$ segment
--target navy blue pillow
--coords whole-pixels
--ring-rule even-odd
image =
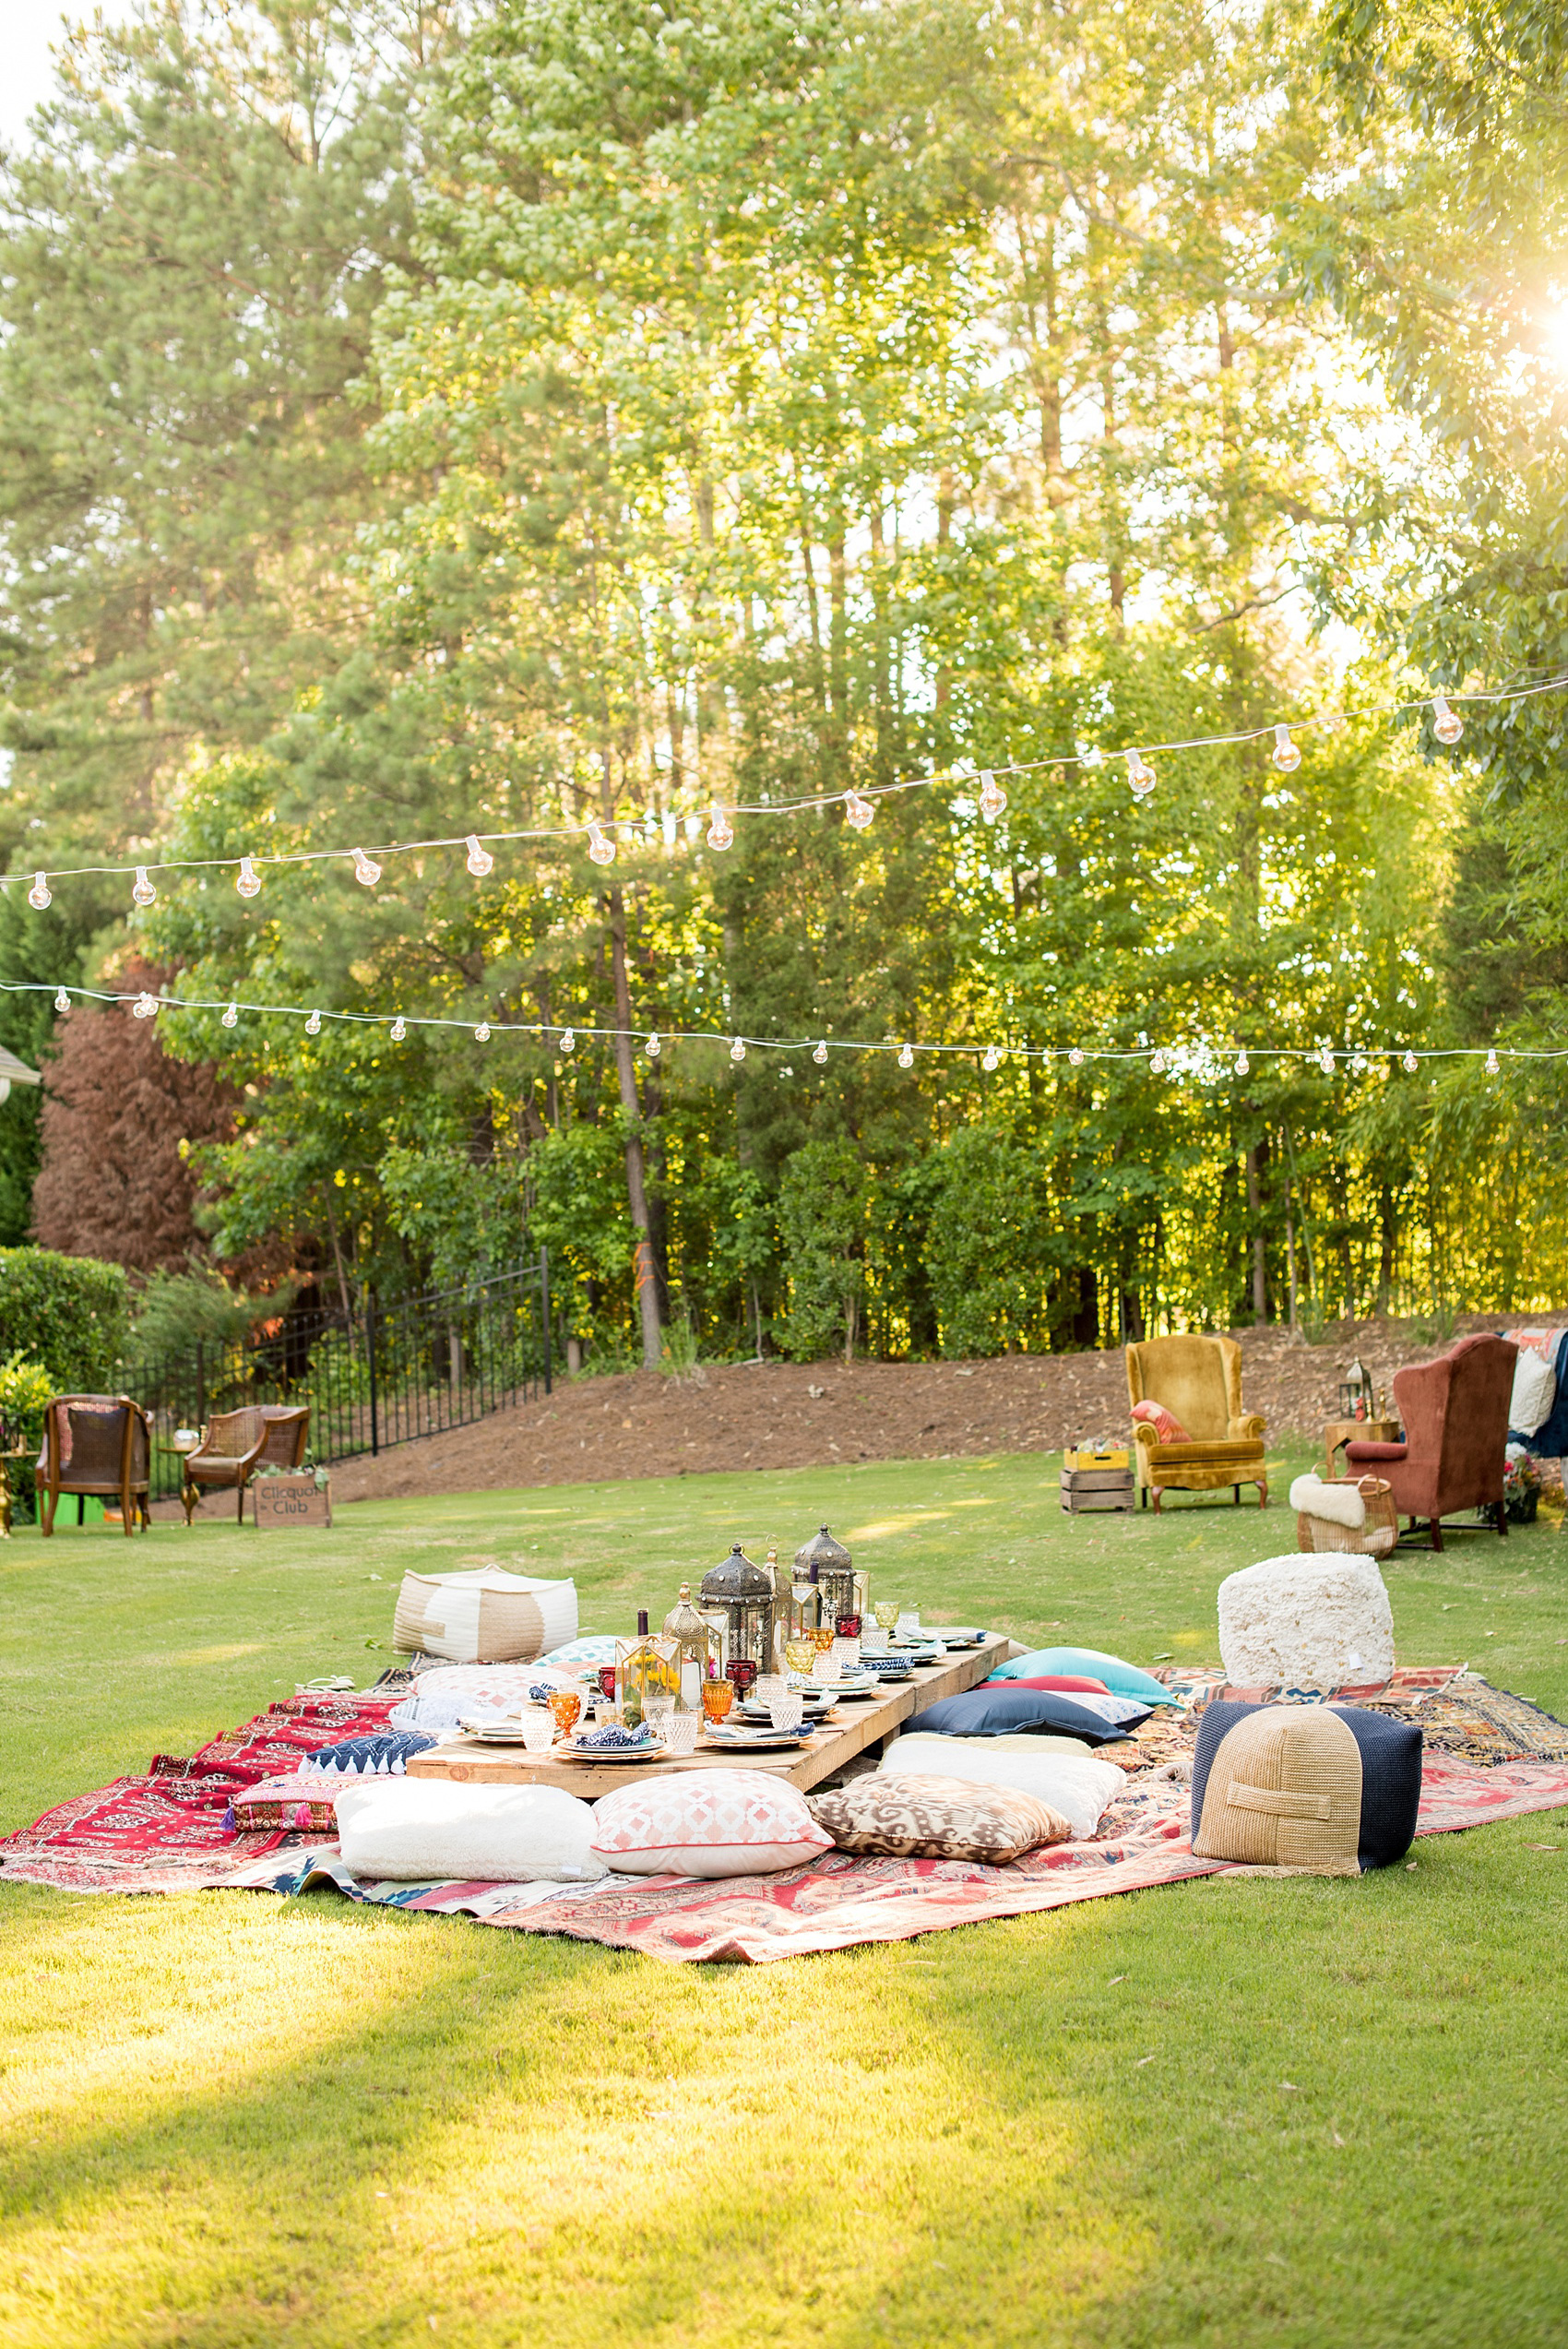
[[[928,1731],[942,1735],[984,1736],[1030,1731],[1069,1735],[1093,1746],[1116,1741],[1150,1716],[1148,1708],[1136,1712],[1123,1723],[1116,1726],[1067,1694],[1051,1691],[1017,1689],[994,1682],[938,1702],[912,1718],[908,1725],[910,1732]]]
[[[1348,1726],[1360,1748],[1362,1770],[1361,1814],[1357,1854],[1362,1871],[1388,1866],[1402,1859],[1414,1839],[1421,1788],[1422,1735],[1419,1726],[1354,1706],[1336,1705],[1327,1708]],[[1255,1704],[1222,1700],[1210,1703],[1201,1716],[1194,1755],[1192,1796],[1192,1835],[1194,1842],[1200,1831],[1205,1794],[1214,1759],[1226,1735],[1241,1720],[1265,1708]]]
[[[348,1774],[401,1774],[397,1766],[437,1743],[434,1735],[414,1732],[392,1732],[368,1735],[344,1740],[306,1756],[307,1765]]]

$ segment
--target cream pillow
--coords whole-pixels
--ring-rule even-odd
[[[1508,1428],[1525,1437],[1534,1436],[1551,1413],[1557,1389],[1554,1365],[1529,1348],[1519,1347],[1509,1405]]]
[[[486,1785],[403,1777],[362,1781],[333,1791],[342,1857],[352,1872],[370,1880],[499,1882],[541,1880],[585,1882],[600,1879],[608,1869],[591,1852],[592,1806],[555,1787],[520,1785]]]
[[[1036,1797],[1067,1818],[1076,1842],[1092,1838],[1106,1808],[1125,1784],[1124,1774],[1114,1764],[1038,1750],[1046,1741],[1035,1737],[968,1739],[915,1732],[897,1738],[879,1766],[882,1775],[936,1775],[992,1785],[1010,1786]]]
[[[778,1871],[808,1862],[832,1847],[833,1837],[816,1824],[799,1788],[755,1771],[707,1769],[641,1779],[604,1795],[595,1808],[593,1833],[594,1854],[616,1872],[638,1875],[678,1874],[703,1879]]]

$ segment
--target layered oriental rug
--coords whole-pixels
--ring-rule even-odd
[[[1181,1711],[1158,1713],[1134,1738],[1099,1751],[1121,1763],[1127,1780],[1093,1841],[1051,1847],[1004,1866],[929,1860],[868,1859],[833,1853],[802,1868],[716,1884],[672,1878],[618,1879],[583,1888],[483,1883],[374,1884],[353,1878],[329,1837],[273,1831],[235,1833],[226,1823],[237,1790],[292,1769],[314,1747],[379,1729],[397,1696],[303,1697],[283,1702],[183,1762],[159,1756],[148,1773],[69,1802],[0,1844],[0,1875],[79,1891],[144,1892],[237,1888],[289,1895],[330,1886],[354,1901],[633,1949],[671,1961],[765,1961],[918,1935],[1231,1871],[1191,1854],[1186,1776],[1202,1707],[1221,1693],[1288,1702],[1324,1702],[1322,1691],[1229,1689],[1218,1673],[1172,1678]],[[1333,1695],[1423,1723],[1425,1749],[1419,1835],[1440,1834],[1568,1805],[1568,1729],[1535,1706],[1464,1672],[1397,1672],[1389,1683]]]

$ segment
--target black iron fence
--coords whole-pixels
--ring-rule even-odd
[[[537,1262],[485,1282],[383,1304],[373,1299],[362,1309],[290,1313],[257,1335],[233,1344],[196,1346],[179,1354],[126,1361],[113,1382],[150,1412],[153,1423],[152,1493],[157,1498],[179,1492],[182,1466],[172,1440],[177,1428],[203,1426],[218,1413],[267,1403],[310,1406],[310,1452],[323,1463],[387,1448],[474,1422],[507,1403],[552,1391],[549,1260],[541,1249]]]

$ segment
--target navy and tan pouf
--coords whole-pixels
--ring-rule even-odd
[[[1200,1722],[1194,1765],[1192,1812],[1194,1855],[1285,1872],[1346,1876],[1389,1866],[1404,1856],[1414,1836],[1420,1795],[1422,1739],[1420,1727],[1356,1707],[1333,1705],[1278,1706],[1218,1701],[1208,1706]]]

